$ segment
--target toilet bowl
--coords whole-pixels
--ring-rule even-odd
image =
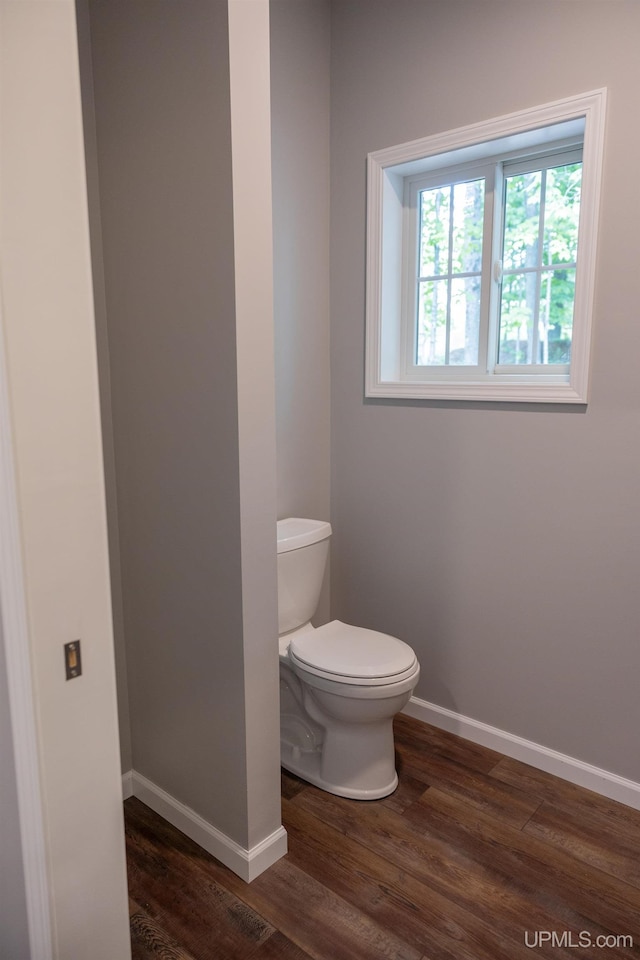
[[[394,715],[407,704],[419,676],[419,664],[411,647],[395,637],[335,620],[315,629],[310,622],[318,603],[331,532],[329,523],[292,518],[278,522],[278,575],[281,720],[281,766],[328,792],[354,799],[377,799],[391,794],[397,785],[392,724]]]

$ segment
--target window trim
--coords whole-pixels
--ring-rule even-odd
[[[535,402],[586,404],[588,399],[589,368],[595,276],[597,234],[604,139],[606,89],[601,89],[371,153],[367,157],[366,355],[365,396],[387,398]],[[404,191],[407,178],[463,163],[478,163],[503,151],[511,144],[517,149],[543,151],[545,142],[553,143],[564,137],[573,137],[583,129],[583,164],[579,240],[579,263],[576,281],[575,315],[569,380],[554,373],[506,374],[477,378],[416,380],[403,370],[402,333]]]

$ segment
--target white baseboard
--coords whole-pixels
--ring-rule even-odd
[[[123,801],[133,796],[133,772],[131,770],[122,774],[122,783]]]
[[[123,775],[123,799],[135,796],[248,883],[287,853],[287,834],[282,826],[250,849],[244,848],[206,821],[198,814],[137,772],[133,770]]]
[[[515,735],[412,696],[403,713],[513,758],[636,809],[640,809],[640,784]]]

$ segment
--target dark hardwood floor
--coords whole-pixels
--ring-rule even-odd
[[[133,960],[371,960],[524,960],[528,958],[640,958],[640,813],[403,715],[395,723],[400,784],[396,792],[385,800],[362,803],[332,796],[283,773],[283,821],[289,836],[289,854],[248,885],[134,798],[125,802]]]

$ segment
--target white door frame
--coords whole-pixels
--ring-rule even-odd
[[[5,649],[9,700],[20,825],[20,832],[31,957],[41,960],[53,960],[53,950],[49,889],[34,696],[31,669],[25,586],[23,571],[19,512],[12,441],[12,427],[5,354],[4,328],[2,313],[2,292],[0,287],[0,613]]]

